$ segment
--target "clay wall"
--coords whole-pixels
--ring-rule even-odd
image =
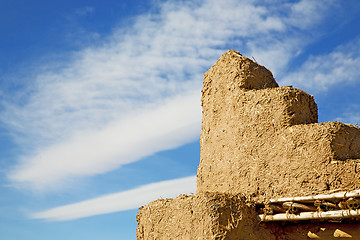
[[[138,215],[137,240],[150,239],[220,239],[227,240],[244,239],[293,240],[314,238],[331,239],[345,236],[349,233],[353,239],[360,239],[359,224],[350,222],[343,224],[305,221],[300,223],[285,222],[261,223],[257,217],[256,202],[265,202],[271,198],[310,195],[336,190],[360,189],[360,131],[358,127],[337,122],[318,123],[317,108],[314,98],[305,92],[291,87],[278,87],[270,71],[235,51],[228,50],[204,76],[204,87],[202,91],[203,120],[200,140],[201,154],[197,178],[197,194],[189,196],[182,195],[174,199],[162,199],[152,202],[141,208]]]
[[[238,52],[228,50],[204,76],[204,87],[202,93],[203,118],[200,142],[201,146],[201,156],[197,179],[197,192],[246,193],[259,201],[275,197],[297,195],[307,195],[338,188],[347,189],[353,189],[360,188],[360,183],[356,166],[360,163],[360,128],[336,122],[330,123],[317,123],[317,106],[312,96],[300,90],[290,87],[278,87],[270,72],[263,67],[242,56]],[[256,84],[247,83],[254,80]],[[252,71],[248,69],[258,69]]]
[[[196,240],[201,239],[276,239],[269,230],[260,225],[256,217],[256,212],[254,207],[241,195],[231,195],[211,193],[206,193],[189,196],[182,195],[174,199],[162,199],[152,202],[141,208],[137,218],[138,223],[137,234],[137,240],[157,239],[161,240],[176,239],[192,239]]]
[[[162,199],[152,202],[141,208],[137,218],[138,223],[137,232],[137,240],[167,240],[171,239],[204,240],[212,239],[219,240],[283,240],[324,239],[337,239],[342,236],[348,237],[350,236],[355,240],[360,240],[360,231],[359,224],[351,220],[345,221],[341,224],[334,222],[331,223],[318,221],[312,222],[307,221],[303,222],[283,222],[261,223],[257,217],[256,210],[252,201],[240,194],[234,195],[216,193],[204,193],[206,194],[186,195],[182,195],[174,199]]]

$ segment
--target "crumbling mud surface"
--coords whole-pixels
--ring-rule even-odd
[[[217,240],[302,240],[309,239],[309,235],[315,238],[321,237],[321,239],[334,239],[334,232],[338,229],[352,235],[352,239],[356,239],[360,240],[360,226],[356,220],[348,220],[341,225],[335,222],[331,223],[319,221],[287,222],[283,222],[261,223],[257,217],[257,210],[253,201],[241,194],[234,195],[217,193],[204,193],[193,195],[181,195],[174,199],[160,199],[143,206],[137,216],[138,225],[137,230],[137,240],[153,240],[157,239],[162,240],[175,239],[198,240],[216,239]]]
[[[277,239],[271,235],[269,230],[260,225],[256,217],[256,212],[254,207],[251,202],[247,201],[243,195],[231,195],[215,193],[206,193],[189,196],[187,195],[182,195],[174,199],[162,199],[152,202],[141,208],[137,218],[138,223],[137,236],[137,240],[158,239],[162,239],[166,240],[171,239],[229,239]]]
[[[200,139],[201,153],[197,176],[197,193],[193,195],[182,195],[174,199],[162,199],[152,202],[141,208],[138,216],[137,239],[223,239],[232,240],[243,239],[296,240],[313,238],[330,239],[337,238],[342,234],[341,229],[350,233],[355,240],[360,238],[360,221],[335,222],[331,223],[318,221],[286,222],[273,222],[261,223],[257,215],[259,211],[257,203],[265,203],[272,198],[303,196],[340,191],[360,189],[360,129],[356,126],[335,122],[318,123],[318,112],[314,97],[301,90],[291,87],[279,87],[269,70],[235,51],[229,49],[204,75],[204,86],[202,92],[203,119]]]
[[[207,191],[237,194],[244,193],[260,201],[277,197],[297,195],[306,195],[339,189],[348,190],[360,188],[359,170],[360,164],[360,131],[358,127],[337,122],[325,123],[317,123],[318,118],[317,107],[313,97],[305,92],[291,87],[278,87],[271,74],[264,68],[259,66],[256,72],[248,71],[237,62],[242,61],[247,62],[235,51],[227,51],[204,76],[204,86],[202,92],[203,122],[200,141],[201,145],[201,158],[198,170],[197,189],[198,193]],[[246,84],[248,79],[256,79],[256,85]],[[262,85],[260,79],[265,79]],[[233,75],[240,76],[234,79]]]

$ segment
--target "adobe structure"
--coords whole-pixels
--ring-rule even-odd
[[[312,95],[292,87],[279,87],[270,71],[236,51],[228,50],[204,75],[204,83],[202,94],[203,120],[200,140],[201,152],[197,178],[197,193],[193,195],[181,195],[174,199],[162,199],[152,202],[141,208],[138,216],[137,239],[230,239],[304,239],[311,238],[311,233],[323,232],[324,239],[333,239],[336,228],[335,223],[304,222],[300,223],[284,222],[259,223],[257,205],[279,197],[302,196],[333,192],[339,190],[348,191],[360,188],[360,129],[355,126],[337,122],[318,123],[317,106]],[[360,229],[360,225],[355,221],[342,226],[350,232],[355,228]]]

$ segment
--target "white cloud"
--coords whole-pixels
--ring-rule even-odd
[[[278,39],[264,39],[253,42],[249,42],[248,45],[249,49],[251,49],[251,54],[259,64],[263,65],[267,68],[270,69],[274,76],[276,77],[282,74],[287,66],[289,62],[292,58],[297,55],[299,50],[296,48],[294,46],[303,44],[300,39],[292,38],[288,38],[287,41],[281,41]]]
[[[326,14],[326,10],[331,6],[335,6],[335,4],[334,0],[327,0],[326,3],[322,1],[302,0],[295,3],[290,6],[291,16],[293,17],[289,18],[289,24],[291,24],[296,27],[303,29],[306,29],[313,26]]]
[[[94,7],[90,6],[87,6],[80,8],[75,11],[76,14],[80,16],[85,16],[93,13],[95,9]]]
[[[265,0],[264,3],[268,11],[276,14],[278,18],[269,17],[268,22],[272,25],[279,26],[278,30],[283,29],[279,32],[271,32],[274,34],[258,34],[256,38],[245,41],[246,47],[250,56],[254,56],[257,62],[271,70],[275,77],[282,77],[287,74],[289,62],[302,52],[303,47],[315,40],[323,32],[318,27],[321,22],[328,16],[329,11],[334,5],[332,0],[328,1],[325,5],[323,1],[302,0],[295,2],[290,2],[285,0],[269,1]]]
[[[37,190],[42,190],[54,187],[59,186],[72,176],[88,176],[106,172],[127,163],[135,161],[143,157],[151,155],[159,151],[174,148],[197,139],[200,131],[201,116],[200,99],[200,93],[197,91],[189,94],[177,96],[170,101],[158,107],[150,109],[143,109],[134,113],[127,117],[111,123],[105,128],[98,131],[80,132],[67,141],[56,144],[44,149],[32,157],[25,160],[23,164],[10,175],[11,180],[17,183],[24,184]]]
[[[335,120],[350,124],[356,125],[356,126],[360,127],[360,105],[358,104],[353,104],[351,105],[345,109],[345,110],[341,115],[341,116],[335,119]]]
[[[194,193],[196,190],[196,176],[187,177],[173,180],[165,181],[149,184],[130,190],[126,191],[103,196],[96,198],[76,203],[58,207],[32,214],[31,218],[42,219],[49,221],[61,221],[72,220],[96,215],[116,212],[133,209],[137,208],[159,198],[173,198],[183,193],[188,194]]]
[[[360,81],[360,72],[358,71],[360,64],[360,39],[356,39],[345,45],[337,47],[335,50],[327,54],[309,57],[298,69],[282,79],[281,78],[280,85],[292,85],[312,93],[323,92],[339,84],[348,84],[355,83]]]
[[[263,65],[273,67],[275,61],[279,66],[276,71],[283,69],[291,57],[305,41],[295,41],[291,30],[297,20],[292,17],[292,7],[297,11],[301,11],[289,3],[281,11],[274,5],[261,5],[262,1],[208,0],[205,1],[168,1],[159,6],[158,11],[136,17],[133,25],[126,28],[118,29],[99,47],[90,46],[69,57],[67,61],[39,67],[35,78],[26,79],[29,83],[29,90],[22,93],[21,101],[15,98],[4,104],[7,108],[1,115],[1,119],[11,130],[15,138],[24,148],[26,152],[9,176],[13,182],[22,184],[31,189],[54,189],[54,184],[79,176],[88,176],[108,171],[146,156],[162,150],[173,148],[195,139],[200,125],[198,96],[192,92],[200,91],[202,75],[226,49],[236,38],[236,47],[242,52],[254,53],[256,58],[260,58]],[[312,18],[313,8],[302,12],[304,18]],[[270,46],[276,46],[275,50]]]

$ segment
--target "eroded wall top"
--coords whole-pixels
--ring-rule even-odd
[[[269,70],[235,51],[229,50],[205,73],[202,94],[203,120],[200,142],[201,146],[201,153],[197,182],[198,192],[244,193],[264,199],[272,197],[305,194],[312,194],[317,191],[324,191],[343,187],[347,189],[360,187],[360,181],[354,165],[358,164],[360,156],[360,131],[358,127],[335,123],[323,124],[316,123],[318,119],[317,106],[313,97],[305,92],[291,87],[279,87]]]

